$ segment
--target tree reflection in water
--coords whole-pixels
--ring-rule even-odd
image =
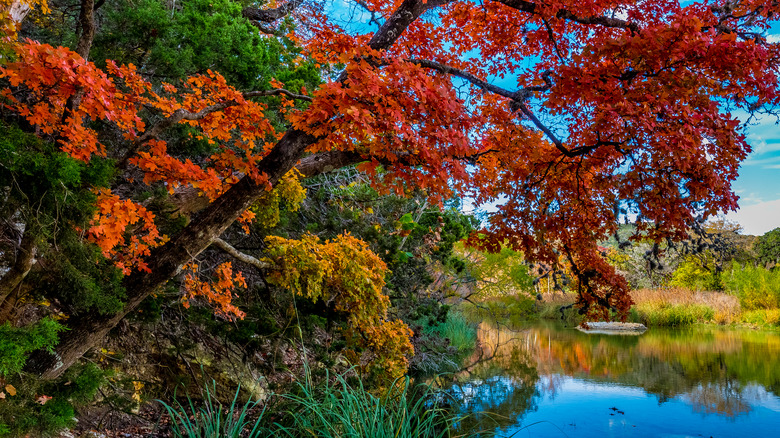
[[[534,359],[530,352],[526,331],[516,332],[507,329],[495,330],[482,324],[478,335],[480,347],[468,361],[466,366],[456,374],[450,390],[454,400],[459,401],[463,418],[457,425],[458,431],[466,433],[485,432],[514,426],[520,422],[524,413],[534,408],[534,401],[540,394],[537,384],[539,377]]]
[[[535,411],[542,398],[551,399],[555,397],[562,379],[569,377],[592,383],[637,387],[656,397],[659,405],[673,399],[683,401],[694,413],[731,418],[746,415],[763,403],[777,403],[780,386],[780,337],[779,333],[738,330],[724,330],[708,327],[678,330],[653,328],[641,336],[615,336],[587,334],[553,325],[535,325],[527,328],[513,329],[482,323],[478,331],[481,347],[464,370],[455,376],[451,391],[454,399],[461,401],[463,413],[467,415],[457,428],[462,432],[506,430],[521,424],[526,412]]]

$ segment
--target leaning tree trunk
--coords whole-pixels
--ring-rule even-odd
[[[26,367],[26,371],[37,373],[44,379],[50,379],[58,376],[98,342],[131,311],[155,290],[177,274],[183,265],[202,252],[264,192],[265,186],[258,185],[250,177],[244,177],[204,210],[200,216],[171,241],[153,251],[146,261],[151,273],[134,272],[125,278],[123,283],[127,296],[123,310],[117,314],[103,315],[95,313],[73,318],[68,321],[68,331],[64,332],[53,354],[40,349],[31,356]],[[317,139],[299,130],[290,130],[259,165],[259,170],[266,173],[270,182],[274,184],[295,165],[307,146]]]
[[[35,256],[36,252],[35,239],[31,230],[26,230],[21,240],[14,264],[11,268],[0,280],[0,306],[9,296],[13,291],[19,287],[24,279],[30,271],[35,262]]]
[[[122,311],[111,315],[90,314],[70,319],[67,325],[69,329],[62,333],[60,340],[53,353],[42,350],[35,351],[28,360],[24,370],[40,375],[44,379],[53,379],[61,374],[92,347],[98,344],[108,332],[147,297],[179,272],[181,267],[203,251],[265,191],[265,186],[257,185],[250,177],[244,177],[213,202],[191,223],[181,233],[161,247],[155,249],[146,260],[151,273],[135,272],[124,278],[123,285],[126,290],[126,302]],[[267,175],[269,182],[273,185],[297,163],[307,147],[320,139],[297,129],[290,129],[258,165],[258,171]],[[445,3],[450,0],[405,0],[374,35],[368,44],[374,51],[390,47],[406,28],[429,8]],[[343,74],[337,79],[343,82],[347,77]]]

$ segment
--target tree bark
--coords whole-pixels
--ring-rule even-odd
[[[244,177],[212,203],[178,235],[162,246],[155,249],[146,259],[151,273],[135,271],[124,279],[123,284],[126,291],[126,302],[122,311],[113,315],[92,314],[73,317],[68,322],[68,330],[62,334],[53,354],[43,350],[35,351],[28,360],[24,370],[37,374],[43,379],[55,379],[91,348],[99,343],[110,330],[147,297],[179,272],[182,266],[202,252],[260,196],[266,188],[257,184],[250,177]],[[267,175],[269,182],[273,185],[297,163],[307,147],[320,139],[298,129],[290,129],[258,165],[258,171]],[[369,42],[371,48],[377,50],[386,48],[393,44],[405,29],[424,12],[433,5],[441,5],[444,1],[405,0],[394,13],[375,34]],[[342,74],[341,81],[346,79]]]
[[[4,302],[11,293],[20,285],[31,269],[35,262],[36,247],[35,246],[35,240],[30,231],[26,230],[22,238],[13,267],[0,279],[0,305]]]
[[[18,0],[14,0],[11,4],[7,6],[6,10],[9,14],[12,21],[18,26],[24,19],[32,9],[30,5],[22,2]]]

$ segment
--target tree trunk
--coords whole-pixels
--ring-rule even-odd
[[[20,285],[31,269],[35,262],[35,256],[36,250],[34,238],[29,230],[26,230],[22,238],[13,267],[0,279],[0,305],[4,302],[11,293]]]
[[[31,5],[22,2],[18,0],[14,0],[7,8],[6,11],[8,11],[10,17],[13,22],[18,26],[28,14],[32,9]]]
[[[202,252],[264,192],[266,186],[259,186],[250,177],[244,177],[204,210],[200,216],[173,239],[161,247],[155,249],[147,259],[150,273],[136,271],[124,278],[123,285],[127,293],[126,303],[122,311],[112,315],[90,314],[71,318],[67,323],[69,330],[63,333],[53,355],[41,349],[34,353],[27,362],[26,371],[37,373],[44,379],[56,378],[99,341],[130,312],[155,290],[177,274],[182,266]],[[315,142],[316,138],[299,130],[290,130],[259,165],[259,170],[266,173],[271,184],[275,184],[283,175],[293,167],[307,146]]]
[[[259,186],[250,178],[244,177],[218,198],[178,235],[164,245],[155,249],[146,259],[151,273],[135,272],[124,278],[123,285],[127,293],[126,303],[122,311],[113,315],[90,314],[71,318],[67,323],[69,330],[63,332],[53,354],[41,349],[31,354],[24,371],[35,373],[44,379],[55,379],[98,342],[130,312],[136,308],[144,299],[178,273],[181,267],[203,251],[265,191],[265,186]],[[269,182],[273,185],[297,163],[308,146],[321,139],[297,129],[290,129],[258,165],[258,171],[267,175]],[[368,44],[372,49],[378,50],[390,47],[406,28],[430,7],[445,3],[449,0],[405,0],[394,13],[374,35]],[[347,77],[343,73],[338,80],[343,82]]]

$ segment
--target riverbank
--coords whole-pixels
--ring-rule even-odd
[[[666,288],[664,289],[645,289],[635,290],[630,293],[634,303],[629,312],[627,322],[640,323],[650,327],[677,327],[698,324],[731,325],[767,329],[780,329],[780,309],[743,309],[738,297],[724,292],[710,291],[696,291],[684,288]],[[555,293],[541,294],[541,300],[522,295],[490,298],[480,303],[478,307],[468,305],[463,311],[472,320],[483,318],[514,324],[537,320],[560,321],[569,326],[576,326],[585,321],[574,306],[575,294]]]

